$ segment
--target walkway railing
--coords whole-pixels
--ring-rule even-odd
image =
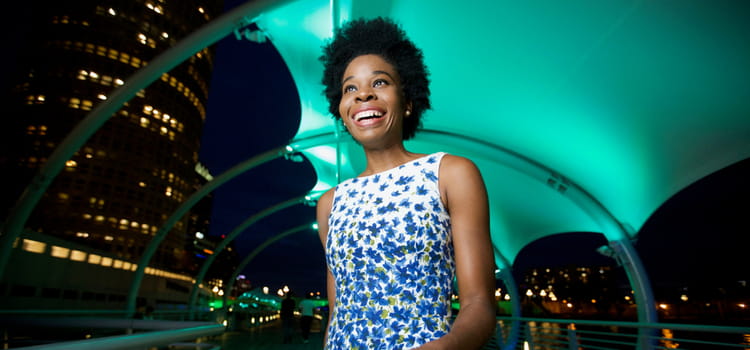
[[[693,324],[622,322],[603,320],[550,319],[530,318],[498,317],[497,342],[500,349],[521,349],[525,350],[542,349],[586,349],[605,350],[638,349],[638,332],[643,329],[650,330],[653,334],[652,338],[653,349],[750,349],[750,327],[743,327]],[[510,338],[513,321],[520,322],[522,329],[517,340]]]
[[[79,350],[98,349],[146,349],[165,346],[182,341],[191,341],[206,337],[219,335],[225,332],[226,325],[215,321],[178,321],[187,318],[187,313],[179,314],[174,312],[156,313],[147,317],[164,317],[160,319],[142,319],[124,318],[121,310],[0,310],[0,328],[3,334],[2,348],[16,348],[19,344],[11,344],[15,333],[33,330],[32,336],[40,336],[38,339],[27,339],[31,344],[20,345],[25,349],[47,349],[52,350],[75,349]],[[83,329],[92,338],[68,341],[44,340],[40,335],[49,332],[80,334]],[[210,320],[215,317],[213,313],[207,313],[202,319]]]

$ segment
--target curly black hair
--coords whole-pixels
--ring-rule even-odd
[[[339,110],[339,104],[342,97],[342,77],[349,63],[356,57],[369,54],[374,54],[379,56],[394,67],[400,77],[405,101],[412,103],[410,118],[404,118],[403,133],[403,140],[411,139],[421,125],[421,117],[424,111],[430,108],[429,72],[423,61],[422,51],[411,41],[407,37],[402,28],[390,19],[378,17],[373,19],[358,19],[350,21],[334,32],[333,40],[323,46],[323,54],[320,59],[324,66],[324,70],[322,82],[325,87],[324,91],[329,103],[329,111],[335,118],[342,119]]]

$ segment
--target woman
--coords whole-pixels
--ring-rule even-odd
[[[330,104],[329,110],[364,149],[367,162],[366,168],[358,177],[347,180],[325,193],[318,201],[317,214],[320,238],[325,248],[328,267],[327,289],[331,313],[326,339],[326,349],[479,349],[491,337],[495,323],[493,257],[489,235],[487,196],[483,181],[477,167],[468,159],[440,152],[428,155],[409,152],[402,142],[414,136],[423,112],[430,107],[428,75],[421,52],[397,25],[385,19],[351,21],[336,32],[323,54],[325,92]],[[457,278],[460,295],[460,312],[453,323],[450,304],[453,278]]]

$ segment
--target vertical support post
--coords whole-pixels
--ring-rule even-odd
[[[630,281],[631,285],[634,289],[634,295],[638,312],[638,318],[639,322],[645,323],[657,320],[656,305],[650,283],[648,279],[647,274],[637,253],[628,238],[624,238],[616,241],[610,241],[610,245],[619,259]],[[650,350],[655,348],[655,336],[656,329],[645,327],[639,327],[637,349],[642,350]]]
[[[518,288],[512,273],[512,269],[503,256],[497,249],[496,247],[493,247],[495,255],[501,261],[497,264],[502,266],[496,276],[503,281],[511,296],[511,312],[512,318],[510,331],[504,345],[503,349],[508,350],[515,349],[519,339],[522,325],[521,324],[520,317],[522,317],[521,310],[521,295],[518,290]]]
[[[529,322],[525,322],[525,333],[524,350],[529,350],[534,349],[533,332],[532,334],[531,326]]]

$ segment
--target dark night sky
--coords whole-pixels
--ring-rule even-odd
[[[296,133],[300,120],[299,99],[289,71],[271,43],[259,44],[245,40],[239,41],[232,35],[219,42],[210,92],[200,158],[216,176],[240,162],[268,150],[287,144]],[[210,231],[212,235],[227,234],[253,214],[277,203],[306,194],[316,184],[316,176],[309,162],[296,163],[283,159],[277,159],[250,171],[217,190],[214,195],[214,209]],[[274,290],[286,285],[299,292],[318,291],[324,292],[325,280],[325,268],[322,247],[316,232],[308,230],[274,243],[255,258],[245,269],[246,276],[257,286],[267,285]],[[236,240],[236,248],[242,258],[256,246],[273,235],[305,223],[315,222],[315,208],[297,205],[272,215],[249,227]],[[228,1],[229,7],[238,1]]]

